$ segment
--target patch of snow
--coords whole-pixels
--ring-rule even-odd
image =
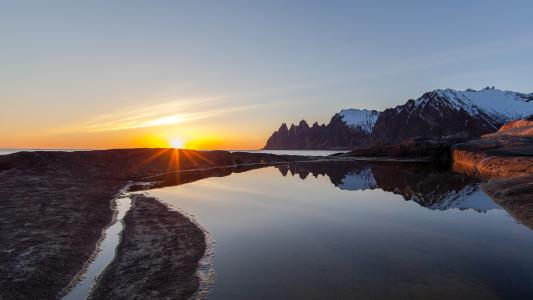
[[[528,101],[531,96],[527,94],[509,91],[504,91],[492,88],[486,88],[479,91],[472,90],[458,91],[450,89],[435,91],[439,96],[447,100],[448,104],[453,108],[458,110],[462,108],[473,116],[483,113],[503,123],[525,117],[533,113],[533,101]],[[417,105],[419,105],[428,99],[419,99]]]
[[[338,113],[341,117],[344,122],[349,126],[353,128],[359,128],[367,133],[371,133],[374,126],[379,116],[380,112],[374,110],[358,109],[346,109],[342,110]]]

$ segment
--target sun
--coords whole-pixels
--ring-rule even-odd
[[[172,139],[170,142],[171,147],[174,148],[183,148],[184,146],[184,141],[181,139],[179,139],[175,138],[177,139]]]

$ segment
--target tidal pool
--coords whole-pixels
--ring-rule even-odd
[[[122,221],[131,206],[131,200],[126,193],[127,187],[121,191],[119,196],[113,200],[114,204],[115,215],[111,225],[105,228],[102,236],[102,240],[99,243],[93,258],[81,272],[79,281],[75,283],[75,284],[61,300],[76,300],[85,299],[89,296],[99,277],[115,257],[115,253],[120,241],[120,235],[123,229]]]
[[[418,166],[338,162],[334,163],[305,163],[266,167],[220,177],[212,177],[181,185],[161,187],[148,192],[171,206],[193,216],[196,222],[209,232],[213,240],[212,267],[216,275],[207,299],[342,299],[348,298],[381,299],[413,298],[420,299],[460,299],[533,298],[533,231],[515,220],[482,191],[477,180],[459,175]]]

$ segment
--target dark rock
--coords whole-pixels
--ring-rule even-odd
[[[403,142],[394,144],[389,144],[353,150],[346,153],[335,155],[342,157],[383,157],[403,159],[408,158],[418,158],[427,160],[438,165],[445,166],[449,165],[451,158],[451,154],[450,150],[452,145],[460,141],[466,140],[467,138],[461,135],[452,137],[431,139],[421,137],[409,139]]]
[[[271,135],[263,149],[277,150],[284,149],[304,149],[308,150],[319,149],[331,149],[335,150],[350,149],[364,145],[368,141],[369,134],[359,128],[353,128],[346,125],[339,114],[335,114],[327,125],[323,124],[319,126],[316,121],[311,128],[303,119],[298,125],[291,125],[290,129],[286,131],[286,124]]]

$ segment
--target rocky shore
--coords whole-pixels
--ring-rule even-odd
[[[467,140],[469,136],[459,136],[461,135],[444,138],[412,138],[399,143],[381,145],[358,149],[345,153],[335,155],[342,157],[370,157],[395,158],[400,160],[413,159],[424,161],[441,166],[449,166],[451,159],[451,148],[453,144]]]
[[[148,178],[168,173],[176,174],[188,170],[228,167],[234,168],[240,165],[264,165],[287,162],[306,157],[288,157],[255,153],[232,153],[225,151],[212,151],[208,152],[170,149],[122,149],[118,150],[66,152],[21,152],[0,157],[0,237],[0,299],[57,299],[66,293],[73,280],[86,264],[95,250],[104,228],[110,223],[113,213],[110,207],[110,201],[129,181],[144,181]]]
[[[140,195],[133,195],[132,207],[124,219],[125,226],[115,260],[109,265],[100,279],[96,289],[92,293],[89,299],[185,299],[197,290],[199,283],[195,274],[198,262],[203,256],[206,246],[204,234],[199,228],[186,217],[175,211],[171,210],[155,199]]]
[[[478,139],[469,142],[456,145],[452,148],[453,158],[452,170],[488,179],[482,186],[489,196],[523,224],[533,229],[533,115],[531,117],[506,124],[495,133],[485,135]]]
[[[395,144],[390,144],[354,150],[346,153],[335,155],[339,157],[382,157],[403,159],[410,158],[419,158],[438,166],[449,168],[456,172],[486,180],[482,187],[492,199],[504,208],[520,222],[533,229],[533,116],[510,122],[504,125],[496,132],[472,139],[467,135],[456,135],[443,138],[414,138]]]
[[[511,122],[505,125],[495,133],[485,135],[480,138],[464,143],[458,144],[453,146],[452,151],[453,169],[456,171],[489,178],[509,178],[529,175],[533,174],[533,116],[527,119]]]

